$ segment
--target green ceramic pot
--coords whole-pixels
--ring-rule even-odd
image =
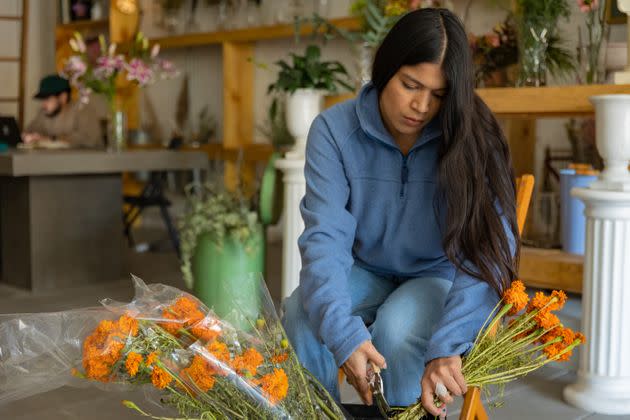
[[[195,295],[220,317],[234,323],[236,327],[247,328],[249,321],[258,315],[260,306],[260,276],[264,268],[265,247],[264,243],[264,229],[260,227],[246,245],[231,235],[225,237],[220,247],[210,234],[202,234],[198,239],[195,251],[191,261],[191,265],[194,282],[193,288]],[[233,311],[236,307],[239,311]]]

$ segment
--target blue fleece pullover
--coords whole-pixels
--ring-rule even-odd
[[[451,280],[453,284],[447,297],[441,321],[436,325],[425,355],[425,364],[434,358],[465,354],[470,350],[476,334],[500,297],[487,283],[456,269],[445,255],[438,220],[444,220],[444,214],[435,214],[434,199],[436,188],[438,146],[443,136],[437,118],[427,124],[406,157],[386,129],[381,118],[376,89],[369,83],[361,91],[357,98],[337,105],[325,111],[314,120],[308,136],[305,167],[306,193],[300,207],[306,228],[298,240],[303,262],[300,276],[301,298],[311,324],[340,366],[370,335],[361,318],[351,314],[351,298],[346,286],[351,267],[355,264],[380,275],[393,276],[400,281],[417,277],[438,277]]]

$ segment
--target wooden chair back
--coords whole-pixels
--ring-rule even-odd
[[[534,183],[534,175],[526,174],[516,179],[516,215],[519,234],[522,233],[533,191]],[[462,420],[488,420],[488,416],[482,403],[481,396],[481,390],[477,387],[471,387],[466,394],[459,419]]]

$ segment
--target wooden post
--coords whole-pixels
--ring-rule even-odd
[[[120,46],[126,43],[133,41],[139,29],[140,19],[139,5],[137,0],[120,0],[110,2],[109,34],[110,42],[116,43]],[[128,129],[136,129],[139,125],[139,96],[138,88],[122,78],[119,78],[116,82],[119,97],[115,99],[120,102],[127,115]]]
[[[253,141],[254,133],[254,117],[253,113],[254,101],[253,93],[254,81],[254,66],[251,59],[254,53],[254,43],[223,42],[223,62],[224,84],[223,96],[224,104],[223,133],[223,144],[225,149],[243,149]],[[239,159],[235,162],[226,162],[225,173],[225,184],[228,189],[235,190],[240,184],[244,194],[250,196],[254,191],[255,167],[253,163],[247,163]]]

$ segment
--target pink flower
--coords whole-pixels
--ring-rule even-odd
[[[408,10],[415,10],[421,7],[422,0],[409,0],[408,5]]]
[[[150,57],[153,59],[155,59],[159,53],[160,49],[160,45],[158,44],[154,44],[151,50]]]
[[[500,46],[500,39],[498,35],[499,34],[491,34],[487,35],[487,41],[495,48]]]
[[[133,81],[137,81],[140,86],[145,86],[153,81],[154,73],[150,66],[140,59],[134,57],[129,63],[126,67],[127,73],[127,80]]]
[[[156,70],[160,75],[161,79],[171,79],[176,77],[179,75],[179,71],[171,61],[165,60],[159,60],[157,63]]]
[[[76,56],[76,55],[68,58],[63,70],[63,74],[67,76],[71,81],[75,81],[86,73],[87,69],[87,65],[81,56]]]
[[[112,56],[107,55],[98,57],[96,61],[96,67],[94,73],[96,77],[102,80],[106,79],[112,76],[114,73],[123,69],[125,64],[124,58],[122,55]]]
[[[598,7],[599,0],[577,0],[578,7],[579,7],[581,12],[586,13],[592,12],[592,11],[597,9]]]

